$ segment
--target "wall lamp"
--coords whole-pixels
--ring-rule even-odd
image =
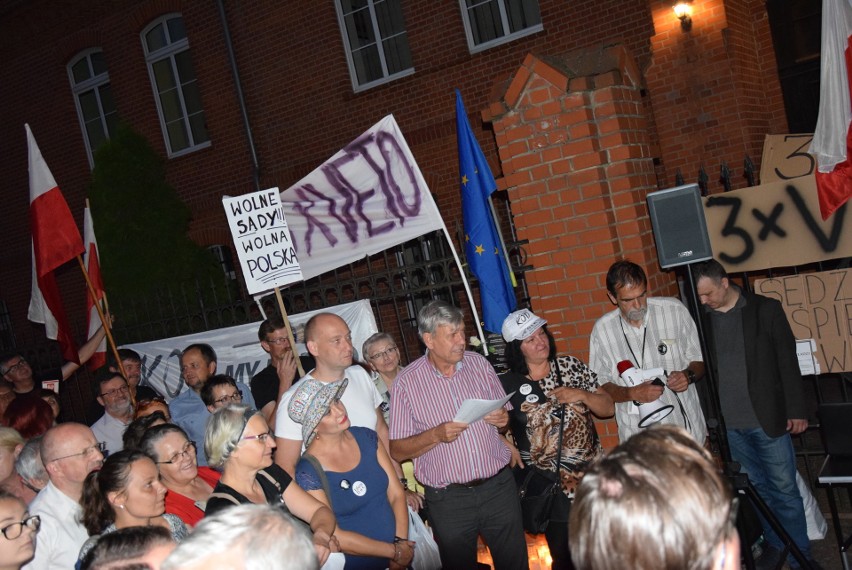
[[[692,27],[692,18],[691,20],[692,7],[689,2],[681,1],[674,5],[673,9],[676,16],[680,21],[682,30],[686,32],[690,31]]]

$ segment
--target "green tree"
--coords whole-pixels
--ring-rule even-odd
[[[94,224],[96,228],[103,276],[110,301],[123,306],[143,300],[164,287],[197,279],[202,284],[214,283],[224,291],[224,274],[218,262],[209,251],[192,241],[186,234],[192,213],[165,179],[165,163],[143,136],[126,125],[121,125],[115,135],[95,152],[92,179],[88,189]],[[119,315],[120,321],[126,319],[128,315]]]

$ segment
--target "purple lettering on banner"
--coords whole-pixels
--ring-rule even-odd
[[[409,182],[409,187],[414,189],[413,197],[414,201],[410,206],[406,201],[405,197],[399,185],[395,180],[390,169],[392,163],[390,159],[391,153],[404,157],[405,155],[397,140],[392,133],[380,130],[377,134],[377,142],[387,165],[387,182],[383,178],[382,190],[387,198],[388,204],[394,208],[393,210],[400,218],[402,226],[406,217],[414,217],[420,214],[422,202],[421,189],[414,170],[411,164],[404,160],[398,162],[403,166]],[[403,215],[398,214],[398,208],[402,209]],[[387,146],[394,147],[391,149]]]
[[[293,205],[295,211],[305,218],[307,222],[307,229],[304,237],[307,254],[310,255],[312,250],[311,237],[316,226],[332,247],[336,244],[338,240],[333,234],[329,226],[311,214],[309,210],[317,203],[309,198],[308,193],[312,194],[319,199],[329,202],[329,213],[338,219],[341,219],[334,214],[334,201],[315,189],[312,184],[307,184],[299,188],[295,188],[295,192],[300,200]],[[295,236],[292,236],[295,249],[299,251],[298,243],[296,241]]]

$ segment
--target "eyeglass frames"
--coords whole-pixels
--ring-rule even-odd
[[[21,536],[24,526],[35,532],[39,531],[41,520],[39,515],[34,515],[25,518],[21,521],[12,523],[4,527],[0,528],[0,532],[7,540],[14,540]]]
[[[59,457],[51,459],[47,462],[51,462],[60,460],[79,456],[83,456],[88,457],[92,455],[97,451],[103,454],[106,449],[106,442],[98,442],[93,445],[86,448],[80,452]]]
[[[230,395],[224,396],[216,400],[214,400],[214,404],[222,405],[223,406],[229,403],[241,403],[243,394],[241,390],[237,390],[234,394]]]
[[[175,453],[167,461],[157,461],[156,465],[172,464],[176,464],[196,454],[196,442],[189,440],[183,447],[181,451]]]
[[[369,356],[369,360],[380,360],[391,356],[398,351],[398,346],[394,346],[390,347],[383,351],[375,353]]]

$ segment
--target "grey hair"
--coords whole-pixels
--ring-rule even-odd
[[[15,461],[15,469],[19,476],[23,478],[26,483],[40,490],[48,483],[49,477],[46,471],[40,455],[41,436],[36,436],[27,441],[24,445],[20,453]]]
[[[422,338],[425,333],[433,334],[440,325],[458,325],[462,323],[464,318],[463,312],[458,308],[442,300],[434,300],[423,307],[420,311],[417,318],[418,332]]]
[[[242,556],[244,570],[318,570],[319,564],[309,533],[304,525],[279,508],[268,505],[245,504],[227,508],[202,520],[188,537],[183,540],[161,565],[161,570],[175,570],[236,551]]]
[[[245,404],[230,404],[215,411],[208,420],[205,433],[204,449],[209,465],[215,468],[222,468],[237,446],[244,431],[249,419],[260,412]]]
[[[389,333],[383,332],[377,332],[369,337],[363,344],[361,354],[364,359],[369,359],[368,350],[371,346],[379,342],[384,341],[395,343],[395,339]]]

